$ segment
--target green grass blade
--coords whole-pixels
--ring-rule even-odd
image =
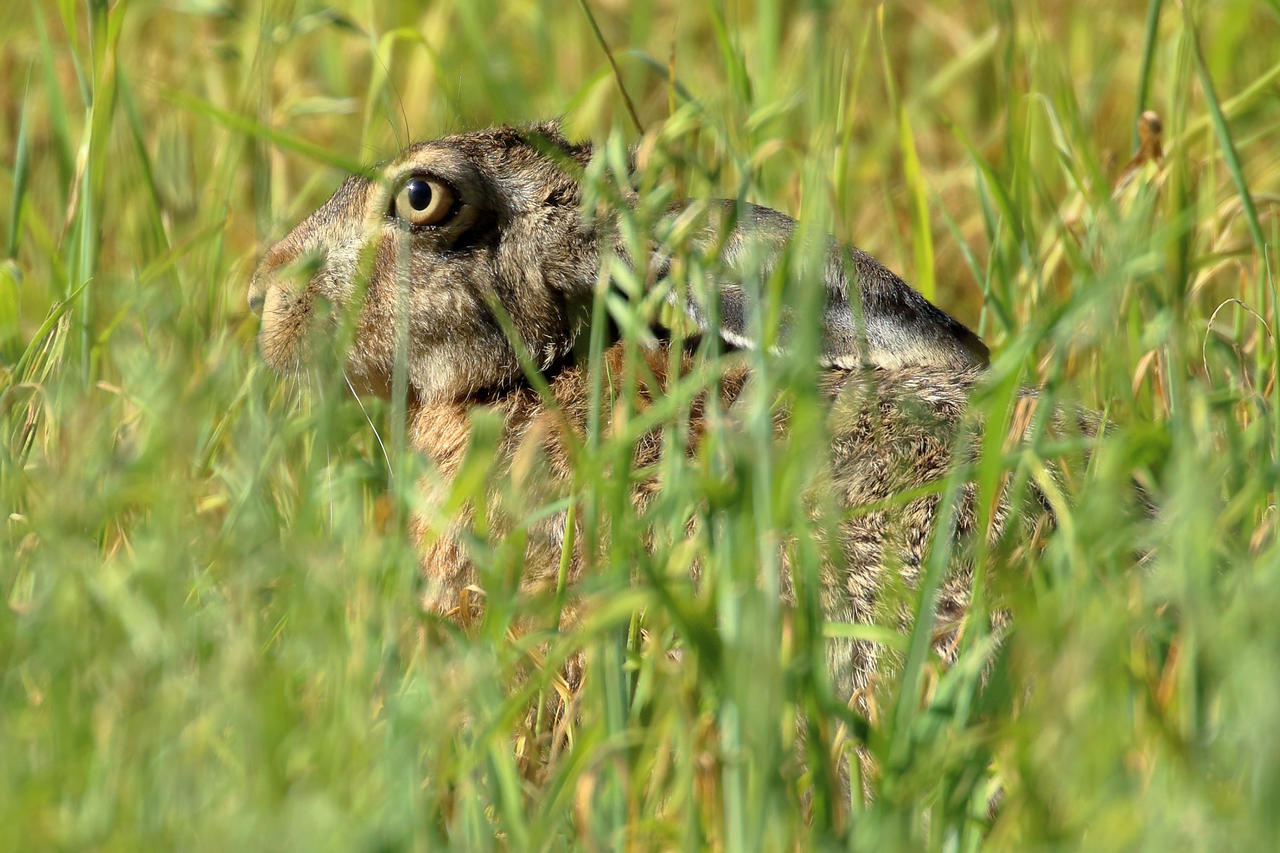
[[[1217,97],[1212,78],[1205,63],[1199,40],[1199,33],[1192,16],[1189,4],[1182,4],[1184,26],[1190,42],[1196,70],[1209,111],[1214,130],[1219,142],[1225,164],[1234,182],[1255,247],[1260,256],[1265,252],[1266,244],[1255,203],[1249,189],[1237,151],[1227,124],[1227,119]]]
[[[1131,148],[1137,150],[1140,144],[1137,128],[1137,119],[1149,106],[1151,74],[1155,58],[1160,13],[1163,5],[1163,0],[1148,0],[1148,5],[1137,87],[1137,100],[1134,126],[1131,139]]]
[[[25,96],[19,119],[17,138],[14,145],[13,188],[9,213],[9,227],[6,244],[6,257],[12,258],[16,257],[20,232],[23,207],[29,178],[28,125],[28,110]],[[26,92],[30,91],[30,73],[29,71]]]
[[[212,121],[249,138],[265,140],[282,149],[300,154],[316,162],[331,166],[351,174],[372,175],[371,170],[366,166],[299,137],[267,126],[252,118],[217,106],[203,99],[177,89],[166,89],[163,94],[166,100],[182,109]]]

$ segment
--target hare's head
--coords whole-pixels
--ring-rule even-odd
[[[348,178],[332,197],[266,253],[250,285],[249,302],[262,316],[260,345],[267,362],[282,370],[296,366],[313,343],[311,333],[316,317],[348,318],[353,336],[344,362],[348,378],[358,390],[387,394],[397,358],[403,358],[410,391],[420,402],[453,399],[508,386],[523,376],[515,347],[521,347],[542,370],[550,370],[570,353],[586,325],[603,255],[616,251],[618,242],[609,220],[584,216],[576,175],[592,156],[590,146],[567,143],[554,124],[471,132],[415,145],[367,176]],[[833,243],[826,253],[822,356],[826,364],[939,364],[962,367],[986,362],[986,348],[970,331],[936,308],[869,256]],[[754,346],[753,288],[743,282],[769,274],[795,227],[790,217],[754,206],[715,201],[693,243],[719,254],[715,299],[682,303],[691,318],[735,346]],[[646,261],[658,278],[670,268],[665,251]]]
[[[267,362],[283,370],[296,364],[306,351],[313,320],[322,305],[336,318],[353,311],[354,333],[346,362],[346,374],[359,389],[380,393],[388,391],[399,342],[412,392],[424,399],[448,398],[505,385],[521,372],[502,320],[507,319],[535,359],[548,368],[570,348],[582,319],[578,308],[598,270],[597,239],[579,215],[579,185],[545,151],[553,145],[565,161],[586,162],[590,148],[567,144],[551,125],[521,130],[508,128],[465,134],[414,145],[367,177],[349,177],[332,197],[268,252],[251,280],[249,303],[262,313],[260,346]]]

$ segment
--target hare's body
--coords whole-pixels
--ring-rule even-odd
[[[895,495],[941,481],[951,468],[952,454],[977,371],[930,367],[890,369],[829,369],[822,374],[818,392],[829,405],[832,436],[827,487],[838,506],[855,508],[883,504],[883,508],[847,515],[830,534],[841,558],[820,567],[821,598],[826,618],[842,622],[890,622],[906,627],[906,611],[884,611],[896,600],[881,597],[887,583],[916,586],[942,497],[936,491],[895,505]],[[521,387],[487,401],[418,406],[410,415],[409,440],[432,459],[443,478],[423,487],[447,492],[469,449],[471,419],[484,407],[503,424],[493,464],[493,484],[484,508],[468,507],[448,525],[417,518],[412,531],[421,545],[427,607],[451,618],[469,621],[483,601],[483,584],[461,535],[480,510],[489,514],[485,526],[499,534],[522,519],[511,517],[502,501],[506,488],[520,493],[527,508],[548,505],[568,494],[573,472],[566,446],[586,435],[592,379],[584,368],[572,366],[558,372],[549,383],[554,405],[529,387]],[[550,596],[558,586],[565,545],[565,513],[560,512],[526,527],[520,590],[529,597]],[[852,697],[874,669],[876,650],[872,644],[837,641],[830,646],[831,672],[841,694]],[[962,552],[952,560],[938,603],[939,626],[953,627],[968,605],[971,570]],[[639,352],[651,378],[636,389],[640,400],[657,399],[667,391],[669,352],[663,348]],[[664,451],[660,427],[635,442],[632,468],[655,471]],[[719,402],[729,421],[750,377],[745,369],[729,370],[719,382]],[[625,347],[619,344],[604,352],[602,374],[611,383],[604,396],[621,397]],[[971,489],[966,487],[954,519],[956,536],[968,536],[974,523]],[[662,485],[651,475],[640,478],[633,488],[633,509],[641,513]],[[687,451],[697,453],[705,425],[705,399],[694,400]],[[571,588],[579,580],[584,560],[580,538],[569,557],[567,581]],[[782,549],[780,588],[785,604],[794,604],[787,549]],[[936,646],[945,655],[950,631],[939,630]],[[998,533],[1008,516],[1002,508],[991,533]],[[782,418],[777,426],[779,440],[786,440],[787,423]]]
[[[496,469],[527,497],[526,507],[546,506],[566,495],[573,473],[566,448],[586,431],[590,372],[571,357],[581,346],[602,261],[619,250],[611,221],[583,217],[579,184],[564,168],[589,161],[590,147],[566,143],[552,125],[520,130],[503,127],[416,145],[381,170],[383,179],[354,178],[267,254],[250,287],[250,304],[264,313],[260,344],[269,363],[287,370],[304,357],[316,307],[322,300],[355,317],[345,368],[348,381],[362,391],[387,394],[399,362],[407,379],[411,442],[435,462],[446,488],[464,460],[475,410],[487,407],[502,422]],[[828,619],[857,622],[906,616],[881,612],[886,581],[915,584],[935,525],[940,491],[925,489],[905,503],[893,496],[939,482],[949,470],[970,388],[986,362],[986,347],[973,334],[860,251],[831,242],[825,249],[820,389],[830,403],[829,494],[838,506],[851,510],[831,530],[836,556],[820,567],[821,596]],[[738,347],[753,347],[751,276],[769,276],[790,237],[794,222],[765,208],[716,203],[693,244],[720,256],[719,294],[675,301],[703,329]],[[427,515],[416,521],[431,608],[460,617],[483,596],[465,592],[481,585],[463,534],[474,512],[493,516],[501,532],[503,508],[496,490],[491,506],[472,506],[450,522]],[[533,522],[524,544],[521,588],[531,594],[554,588],[561,565],[566,525],[564,513]],[[851,696],[874,668],[872,648],[842,641],[832,645],[832,677]],[[956,549],[943,590],[939,615],[955,618],[967,607],[969,568],[962,548]],[[666,395],[671,352],[662,346],[643,352],[650,378],[638,388],[641,401]],[[664,444],[657,430],[635,443],[636,469],[657,469]],[[612,398],[621,392],[622,346],[606,349],[602,375]],[[749,381],[743,368],[723,376],[718,391],[728,412]],[[533,391],[520,364],[521,349],[550,386],[554,404]],[[696,449],[707,425],[702,401],[692,404],[688,445]],[[670,273],[670,250],[658,246],[646,262],[652,281]],[[965,489],[954,521],[957,536],[974,525],[971,490]],[[641,478],[632,502],[639,513],[662,483]],[[590,562],[576,546],[568,565],[571,584]],[[784,564],[779,588],[791,599],[790,568]],[[988,535],[997,534],[1010,510],[1001,506]],[[289,270],[301,267],[302,281],[290,283]]]

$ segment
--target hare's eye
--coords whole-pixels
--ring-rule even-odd
[[[397,217],[414,225],[428,225],[437,224],[447,217],[454,207],[454,193],[450,187],[441,182],[421,177],[413,177],[405,182],[395,197],[394,212]]]

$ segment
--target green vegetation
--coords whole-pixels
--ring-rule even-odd
[[[1280,825],[1280,552],[1277,538],[1280,287],[1280,6],[1273,0],[1081,3],[734,4],[588,0],[646,135],[640,138],[584,5],[527,0],[372,3],[58,0],[0,7],[0,240],[0,845],[12,849],[810,849],[1275,849]],[[647,520],[629,519],[621,444],[589,437],[578,482],[587,526],[611,519],[609,545],[585,593],[596,607],[571,634],[512,637],[511,545],[476,543],[492,584],[487,619],[462,631],[421,612],[414,552],[403,530],[425,462],[408,453],[390,404],[354,400],[335,382],[287,383],[260,364],[244,291],[258,252],[331,193],[345,168],[387,157],[412,138],[561,114],[569,135],[656,152],[644,185],[761,201],[863,246],[984,335],[996,358],[975,408],[1000,423],[1019,384],[1043,386],[1048,400],[1102,410],[1114,426],[1084,464],[1076,448],[989,449],[973,473],[989,494],[1006,472],[1025,482],[1055,453],[1076,457],[1057,504],[1061,524],[1041,550],[997,548],[980,555],[982,600],[1008,608],[1014,623],[1000,644],[973,618],[952,669],[910,653],[880,680],[869,725],[841,726],[821,662],[824,626],[812,606],[782,613],[759,561],[790,536],[813,550],[803,486],[816,478],[823,421],[794,357],[760,358],[764,387],[794,389],[792,441],[769,444],[765,403],[746,413],[744,432],[712,438],[718,449],[677,472]],[[583,649],[591,663],[566,738],[514,736],[534,695],[556,689],[556,660]],[[869,801],[830,782],[831,758],[864,741],[879,767]],[[1161,115],[1165,157],[1125,174],[1142,108]],[[714,505],[719,547],[680,534],[697,505]],[[1157,512],[1131,514],[1134,479],[1147,485]],[[913,642],[884,626],[874,635],[905,651]],[[697,560],[706,580],[695,589],[681,573]]]

